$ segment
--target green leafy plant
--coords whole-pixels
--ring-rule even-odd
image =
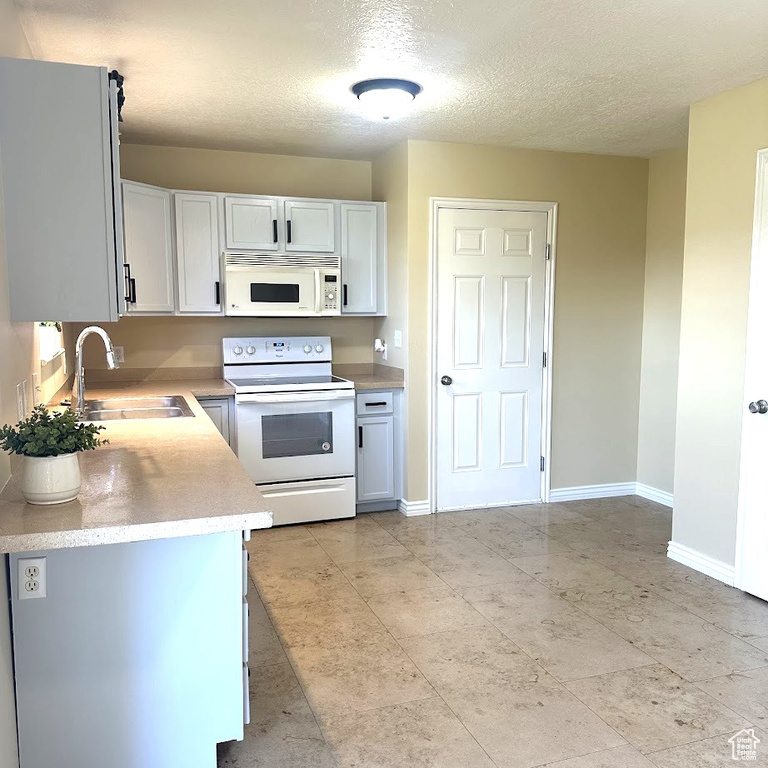
[[[43,321],[39,323],[39,326],[44,327],[55,327],[59,333],[61,332],[63,327],[61,323],[57,321]]]
[[[50,412],[42,405],[37,405],[29,416],[15,426],[5,425],[0,429],[0,448],[5,451],[21,455],[36,457],[50,457],[90,450],[109,442],[98,437],[99,432],[105,429],[105,426],[79,422],[76,414],[72,409],[56,412]]]

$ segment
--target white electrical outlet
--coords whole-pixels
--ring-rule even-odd
[[[393,335],[393,343],[395,348],[402,348],[402,330],[394,330]]]
[[[116,359],[118,363],[125,363],[124,350],[124,346],[115,346],[113,347]]]
[[[16,393],[17,415],[19,422],[23,419],[25,414],[24,405],[23,387],[21,383],[16,385]]]
[[[38,557],[34,558],[18,558],[18,597],[21,601],[25,599],[44,598],[47,596],[46,557]]]

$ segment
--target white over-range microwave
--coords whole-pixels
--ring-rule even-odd
[[[225,314],[232,316],[272,316],[289,317],[328,316],[341,315],[341,278],[339,257],[331,255],[299,255],[248,254],[227,252],[224,256]]]

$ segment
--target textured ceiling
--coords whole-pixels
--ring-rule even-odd
[[[126,78],[124,139],[130,142],[329,156],[369,158],[405,138],[410,138],[644,156],[685,143],[688,103],[768,75],[768,2],[764,0],[294,0],[17,0],[26,34],[36,58],[118,67]],[[348,89],[356,80],[378,76],[412,78],[425,87],[409,116],[390,122],[374,122],[365,117]]]

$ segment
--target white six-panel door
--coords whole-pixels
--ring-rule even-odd
[[[435,328],[438,380],[436,403],[436,439],[437,505],[438,510],[502,505],[541,499],[542,410],[544,377],[547,216],[546,212],[516,212],[443,208],[439,210],[437,232],[437,320]]]

